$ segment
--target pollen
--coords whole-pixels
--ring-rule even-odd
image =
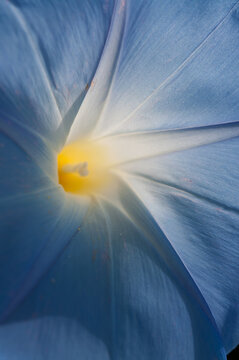
[[[84,140],[82,140],[66,145],[58,156],[58,174],[59,182],[63,187],[65,191],[78,195],[90,195],[104,190],[109,185],[109,153],[106,148],[99,144]]]

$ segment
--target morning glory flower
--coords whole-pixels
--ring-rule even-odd
[[[239,84],[239,1],[231,0],[47,0],[2,0],[0,4],[0,114],[0,192],[0,290],[0,358],[5,360],[76,360],[125,360],[184,359],[222,360],[239,342],[238,289],[238,237],[239,229],[238,212]]]

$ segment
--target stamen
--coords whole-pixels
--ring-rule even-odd
[[[104,191],[104,189],[108,189],[110,178],[108,168],[110,163],[108,151],[108,148],[101,145],[84,140],[66,145],[62,150],[57,159],[58,163],[58,174],[59,182],[63,187],[65,191],[79,195],[89,195],[95,193],[99,193],[99,191]]]
[[[67,164],[62,167],[62,171],[66,173],[77,173],[82,177],[86,177],[89,173],[88,166],[88,162],[84,161],[74,165]]]

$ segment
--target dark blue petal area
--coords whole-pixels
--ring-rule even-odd
[[[100,116],[94,125],[95,137],[116,132],[121,132],[151,129],[171,129],[198,126],[212,125],[230,121],[238,120],[239,102],[238,83],[239,79],[238,64],[239,51],[238,40],[239,34],[238,1],[232,0],[206,1],[208,0],[158,1],[131,0],[124,2],[124,10],[126,14],[126,24],[115,71],[106,98],[106,103]],[[77,121],[84,123],[84,116]]]
[[[5,318],[24,297],[55,260],[77,230],[86,209],[83,201],[75,205],[65,194],[62,188],[35,164],[27,153],[13,142],[6,136],[0,133],[0,166],[1,170],[0,183],[0,284],[1,291],[0,304],[0,319]]]
[[[0,133],[0,166],[1,170],[0,183],[0,199],[2,200],[10,198],[14,199],[17,196],[23,196],[33,192],[40,191],[47,188],[56,188],[56,184],[49,177],[46,173],[39,168],[23,148],[21,148],[12,141],[9,137],[2,133]]]
[[[166,155],[141,161],[127,166],[127,170],[135,174],[131,180],[131,184],[165,233],[187,267],[199,287],[215,318],[219,329],[222,335],[227,352],[231,350],[238,344],[239,332],[238,300],[239,286],[238,278],[239,266],[238,258],[239,254],[238,247],[239,221],[239,197],[238,193],[239,183],[238,155],[239,151],[239,138],[229,139],[228,140]]]
[[[72,122],[84,96],[89,88],[92,77],[95,71],[105,43],[110,22],[112,10],[112,1],[96,1],[90,0],[78,1],[74,0],[64,1],[5,1],[1,1],[0,10],[1,35],[0,42],[1,51],[0,72],[0,86],[1,122],[4,117],[51,140],[52,147],[60,139],[56,134],[57,129],[65,135],[65,121],[68,127]]]
[[[223,348],[213,319],[201,295],[177,255],[173,250],[162,232],[136,197],[121,184],[119,209],[104,200],[93,203],[91,208],[80,229],[57,262],[24,301],[0,328],[1,351],[4,356],[16,360],[90,359],[104,360],[161,359],[172,360],[176,358],[181,360],[190,359],[200,360],[225,359]]]

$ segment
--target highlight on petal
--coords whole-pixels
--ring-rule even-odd
[[[166,131],[157,131],[121,134],[113,136],[109,136],[98,140],[96,143],[101,144],[110,149],[112,165],[120,165],[121,163],[125,163],[135,161],[139,159],[144,159],[178,151],[185,150],[212,143],[239,136],[239,121],[236,122],[204,127],[183,129]]]
[[[117,67],[123,41],[126,23],[126,2],[123,0],[116,0],[115,3],[110,26],[106,42],[100,60],[97,70],[93,79],[85,100],[79,110],[70,131],[67,141],[71,142],[77,139],[88,136],[97,125],[104,111],[114,77]]]

